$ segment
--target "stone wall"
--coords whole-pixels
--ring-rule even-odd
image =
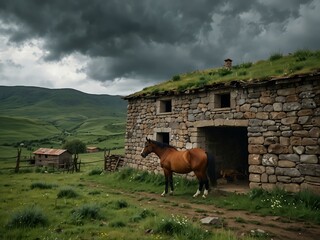
[[[271,189],[277,186],[293,192],[299,191],[306,188],[320,192],[320,80],[319,76],[301,78],[267,81],[263,83],[220,89],[215,89],[199,92],[169,96],[150,98],[129,98],[126,135],[125,162],[128,166],[157,173],[162,172],[160,166],[158,158],[153,154],[144,159],[140,156],[146,136],[155,140],[158,132],[167,132],[170,136],[170,144],[175,146],[179,149],[189,149],[195,147],[201,147],[206,148],[206,134],[203,127],[216,127],[220,126],[237,127],[246,127],[248,140],[248,156],[250,188],[260,187],[266,189]],[[172,99],[172,112],[159,113],[158,107],[160,99]],[[230,93],[230,106],[222,108],[217,107],[217,96],[222,93]]]

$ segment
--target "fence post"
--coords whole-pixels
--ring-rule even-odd
[[[19,172],[20,160],[22,148],[24,144],[22,143],[21,143],[17,150],[17,158],[16,162],[15,173],[18,173]]]

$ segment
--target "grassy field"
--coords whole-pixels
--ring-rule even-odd
[[[9,170],[0,170],[0,233],[1,239],[174,239],[210,239],[214,236],[218,239],[236,239],[235,235],[228,230],[216,231],[208,231],[193,221],[182,216],[174,216],[157,208],[151,207],[141,204],[142,197],[133,193],[142,190],[152,192],[159,192],[163,187],[163,178],[159,176],[152,176],[153,184],[148,180],[145,184],[140,176],[146,176],[146,174],[137,172],[127,171],[111,174],[102,174],[100,163],[90,164],[93,160],[99,159],[98,155],[88,154],[81,156],[86,163],[80,173],[68,174],[59,172],[47,173],[39,169],[22,169],[18,175]],[[126,191],[134,196],[128,197],[121,191]],[[141,180],[139,185],[128,179]],[[189,194],[189,191],[182,191],[181,194]]]
[[[0,233],[1,239],[219,239],[238,239],[237,234],[227,227],[204,227],[193,217],[191,212],[201,212],[204,216],[211,213],[197,208],[192,208],[190,204],[197,204],[197,206],[214,206],[235,211],[243,210],[265,216],[282,216],[289,221],[301,221],[305,223],[320,224],[320,197],[306,193],[296,195],[288,194],[279,190],[269,193],[260,190],[256,190],[244,195],[232,194],[216,194],[208,199],[190,198],[197,186],[196,182],[175,176],[175,186],[176,190],[174,198],[162,198],[158,195],[163,191],[164,181],[163,176],[151,174],[130,169],[123,169],[119,172],[113,173],[102,173],[103,162],[96,162],[102,160],[103,153],[81,154],[80,158],[84,164],[79,173],[48,172],[39,168],[22,168],[19,174],[12,173],[15,163],[14,159],[5,159],[5,154],[0,157]],[[242,239],[271,239],[266,236],[260,236],[256,238],[246,234]],[[243,225],[248,223],[239,216],[236,220]],[[187,215],[174,213],[172,209],[183,212],[190,213]],[[6,154],[12,154],[9,149]]]

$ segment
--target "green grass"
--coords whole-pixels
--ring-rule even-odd
[[[35,172],[15,174],[8,170],[4,171],[0,174],[0,234],[3,239],[75,239],[79,236],[84,239],[172,239],[238,239],[233,230],[212,228],[208,231],[192,219],[182,215],[172,215],[171,210],[167,211],[163,206],[173,207],[182,211],[192,211],[191,205],[195,202],[208,205],[213,205],[236,210],[241,209],[260,214],[285,216],[293,220],[318,223],[318,198],[309,193],[280,196],[284,193],[280,191],[272,193],[261,191],[253,191],[247,195],[230,194],[226,195],[215,195],[204,200],[200,198],[195,200],[191,197],[197,187],[197,183],[175,175],[176,190],[174,197],[161,198],[160,194],[164,188],[162,176],[125,168],[118,172],[101,174],[91,174],[101,162],[96,165],[87,164],[83,166],[80,173],[69,174],[58,172],[47,173],[41,172]],[[296,209],[287,203],[285,210],[277,207],[271,208],[272,202],[261,202],[273,196],[285,203],[284,199],[291,203],[295,202],[300,209]],[[142,197],[139,192],[156,193],[160,197]],[[37,223],[31,226],[19,225],[21,218],[30,220],[25,222]],[[83,162],[88,164],[91,160],[89,153],[83,157]],[[237,222],[245,224],[244,219],[238,218]],[[32,206],[36,206],[37,210],[31,212]],[[181,205],[180,201],[189,203]],[[243,239],[251,239],[249,236]],[[68,198],[71,195],[75,197]],[[203,212],[199,210],[195,212]]]
[[[144,89],[141,91],[133,94],[130,96],[161,94],[161,92],[170,91],[176,91],[181,92],[187,90],[200,88],[220,83],[224,83],[232,81],[258,81],[265,80],[277,77],[288,77],[300,74],[313,73],[311,72],[319,71],[320,67],[320,51],[299,50],[290,55],[284,56],[280,53],[272,54],[268,60],[264,60],[253,63],[243,63],[233,66],[231,70],[224,69],[223,67],[203,70],[197,70],[193,72],[178,75],[179,77],[175,76],[170,80]]]

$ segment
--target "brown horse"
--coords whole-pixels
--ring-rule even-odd
[[[149,154],[153,152],[160,158],[160,164],[164,171],[165,179],[165,191],[160,195],[165,196],[168,192],[168,185],[170,182],[171,192],[172,195],[173,191],[173,179],[172,172],[183,174],[188,173],[192,171],[194,172],[199,182],[199,187],[197,191],[192,197],[196,197],[201,194],[202,189],[204,184],[205,188],[203,195],[204,199],[208,194],[209,187],[209,183],[208,176],[212,184],[216,183],[215,182],[215,176],[214,161],[213,157],[206,152],[202,149],[198,148],[182,151],[178,151],[175,147],[146,138],[145,146],[142,152],[141,151],[141,156],[145,158]]]

